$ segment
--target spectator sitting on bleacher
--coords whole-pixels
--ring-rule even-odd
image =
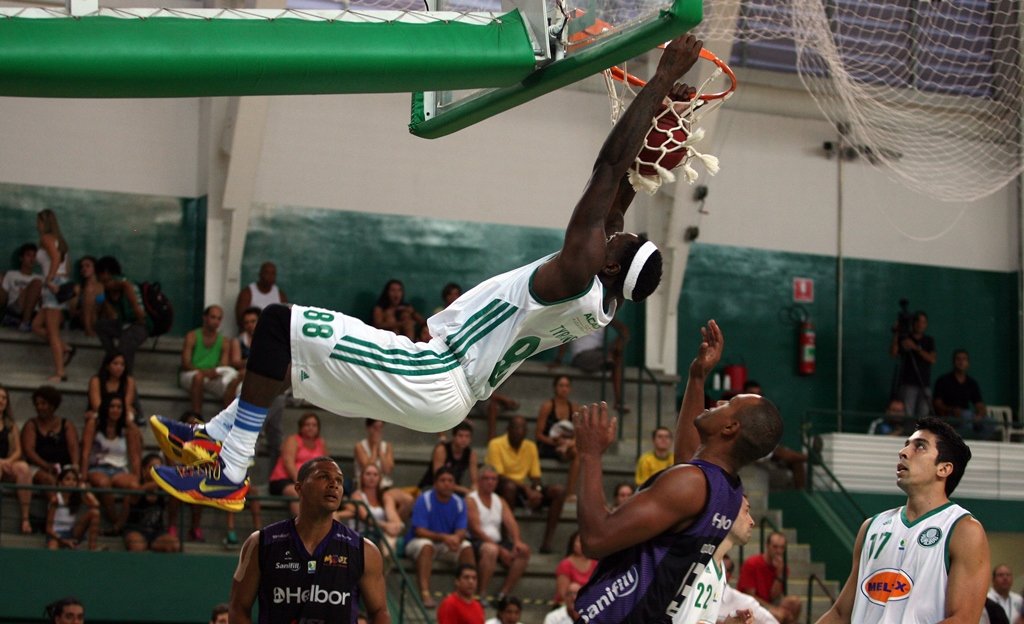
[[[566,486],[566,491],[570,500],[575,500],[576,482],[578,477],[579,463],[575,447],[575,439],[572,423],[572,415],[579,410],[579,405],[571,400],[570,396],[572,388],[570,378],[566,375],[558,375],[552,380],[553,396],[544,402],[539,409],[535,427],[535,436],[540,457],[546,459],[556,459],[562,462],[569,462],[570,466]]]
[[[181,370],[179,377],[180,386],[190,392],[191,410],[197,414],[201,414],[204,393],[221,400],[226,389],[239,372],[228,365],[229,350],[226,346],[227,339],[218,331],[223,318],[223,309],[217,305],[210,305],[203,312],[201,326],[187,333],[182,347]]]
[[[434,559],[441,559],[460,564],[475,564],[475,558],[471,544],[467,539],[467,514],[465,502],[454,490],[455,480],[450,468],[441,467],[434,476],[434,488],[420,494],[415,501],[410,526],[406,536],[405,554],[415,562],[418,586],[424,606],[433,609],[436,605],[430,592],[430,579]]]
[[[769,535],[765,552],[751,556],[742,564],[737,585],[737,590],[750,594],[777,619],[783,624],[792,624],[798,621],[801,609],[801,601],[797,596],[785,595],[784,591],[789,574],[788,568],[785,564],[785,556],[787,541],[784,534],[776,531]]]
[[[405,336],[411,340],[415,340],[417,324],[424,323],[425,319],[416,311],[414,307],[405,301],[404,283],[396,279],[392,279],[387,282],[382,290],[373,309],[371,326],[390,331],[401,336]]]
[[[32,399],[37,415],[26,423],[21,433],[22,451],[33,472],[33,483],[40,485],[55,485],[63,466],[69,465],[76,466],[80,465],[80,449],[78,432],[73,423],[55,414],[62,401],[61,393],[53,386],[42,386],[33,392]]]
[[[34,272],[34,268],[38,249],[34,243],[25,243],[19,247],[16,253],[19,263],[18,269],[9,270],[4,274],[0,291],[0,309],[4,310],[5,324],[12,324],[22,332],[31,331],[33,317],[41,295],[42,277]]]
[[[617,508],[636,492],[635,487],[633,484],[626,482],[620,482],[615,486],[614,495],[609,510]]]
[[[545,554],[552,552],[551,542],[563,508],[566,492],[562,485],[542,485],[542,476],[537,445],[531,440],[526,439],[526,421],[521,415],[510,419],[507,433],[489,440],[486,461],[496,469],[500,475],[498,491],[510,508],[522,504],[534,511],[546,505],[548,510],[544,535],[539,553]]]
[[[240,327],[244,324],[243,318],[248,309],[255,308],[258,315],[263,308],[274,303],[287,303],[288,299],[284,292],[276,284],[277,271],[276,266],[273,262],[265,261],[260,267],[257,281],[251,283],[246,287],[242,289],[236,299],[235,314],[236,321]]]
[[[578,531],[574,531],[567,540],[566,555],[559,563],[555,570],[556,583],[554,601],[557,605],[564,602],[568,588],[571,583],[577,583],[582,587],[588,582],[597,566],[597,561],[583,554],[582,543]]]
[[[442,289],[441,294],[442,304],[433,310],[433,315],[445,309],[449,306],[462,295],[462,289],[457,283],[449,282]]]
[[[418,485],[421,491],[430,488],[433,484],[433,476],[439,468],[443,466],[451,469],[456,481],[455,491],[462,496],[466,496],[476,488],[478,476],[478,461],[476,451],[471,448],[473,427],[467,420],[458,424],[452,429],[450,441],[440,442],[434,446],[431,462]],[[464,483],[464,477],[468,474],[468,484]]]
[[[966,439],[991,440],[997,425],[993,420],[987,417],[986,407],[981,394],[980,387],[976,380],[967,374],[970,364],[968,350],[960,348],[953,351],[953,370],[939,377],[935,383],[934,394],[934,407],[937,415],[943,418],[957,430]]]
[[[150,323],[143,306],[141,294],[136,284],[122,275],[122,269],[117,259],[111,256],[105,256],[96,261],[96,275],[104,290],[104,302],[100,310],[96,325],[96,334],[107,353],[118,351],[124,355],[127,373],[132,374],[135,352],[148,338],[150,330]]]
[[[869,425],[867,432],[870,435],[880,435],[905,436],[905,420],[907,416],[905,406],[902,400],[898,398],[892,398],[886,409],[884,417],[874,419]]]
[[[139,487],[142,493],[130,497],[128,514],[124,529],[124,543],[127,550],[133,552],[151,550],[155,552],[177,552],[181,547],[177,536],[169,532],[165,517],[167,500],[151,476],[150,470],[153,466],[163,464],[158,453],[147,454],[142,460],[141,469],[137,476],[141,478]]]
[[[127,372],[127,364],[125,356],[116,350],[105,355],[97,374],[90,378],[88,389],[89,408],[85,416],[87,420],[96,416],[102,403],[116,397],[121,400],[127,411],[127,420],[137,423],[137,419],[143,416],[139,404],[135,379],[132,375]]]
[[[992,571],[992,580],[991,587],[987,595],[988,599],[994,601],[1006,614],[1008,620],[1012,621],[1019,616],[1024,608],[1024,598],[1018,593],[1012,591],[1013,575],[1012,569],[1007,564],[997,564]]]
[[[629,327],[614,317],[609,325],[615,330],[616,338],[607,347],[607,352],[605,345],[606,327],[561,346],[557,352],[553,363],[554,367],[561,364],[566,351],[569,350],[569,361],[571,366],[589,374],[599,373],[606,370],[611,372],[612,389],[614,400],[614,408],[621,414],[628,413],[629,409],[625,406],[623,398],[623,380],[624,350],[629,338]]]
[[[485,617],[483,607],[480,601],[473,599],[477,589],[477,572],[475,566],[468,564],[462,564],[456,569],[454,584],[455,591],[446,596],[439,606],[437,613],[437,624],[484,624]]]
[[[46,524],[47,547],[52,550],[62,549],[77,549],[83,537],[87,538],[89,550],[94,551],[98,549],[97,539],[99,534],[100,516],[98,509],[98,502],[93,495],[82,487],[78,469],[72,465],[66,465],[58,475],[57,484],[61,489],[50,493]]]
[[[141,434],[134,422],[126,418],[124,404],[120,397],[111,396],[102,403],[95,417],[88,418],[85,423],[82,436],[82,457],[81,472],[86,475],[90,485],[96,488],[136,489],[139,485],[138,476],[141,464]],[[115,507],[115,494],[102,492],[99,496],[102,509],[107,521],[113,525],[114,532],[119,534],[128,516],[128,498],[124,497],[124,508],[120,514]]]
[[[485,624],[521,624],[520,619],[522,611],[522,602],[517,596],[505,596],[500,598],[495,602],[496,616],[486,621]]]
[[[362,530],[366,525],[368,515],[372,516],[381,534],[365,534],[373,541],[379,541],[382,537],[391,547],[391,552],[395,551],[398,537],[403,533],[404,525],[399,515],[390,491],[384,491],[381,486],[381,477],[380,472],[376,465],[370,464],[365,467],[360,476],[357,489],[351,496],[352,500],[364,502],[366,506],[357,506],[356,515],[361,525],[356,526]]]
[[[414,496],[405,490],[394,485],[393,474],[395,463],[393,451],[393,446],[383,439],[384,421],[368,418],[364,421],[367,436],[354,445],[354,459],[355,479],[358,483],[363,468],[371,464],[376,465],[380,471],[381,477],[381,487],[391,495],[393,499],[400,517],[407,521],[411,514],[414,501]]]
[[[572,624],[580,618],[580,613],[576,610],[574,606],[578,592],[581,587],[579,583],[570,583],[564,594],[564,604],[550,612],[544,618],[543,624]]]
[[[248,360],[251,344],[252,336],[259,319],[260,309],[256,307],[249,307],[242,311],[239,328],[239,335],[235,338],[230,340],[228,345],[229,351],[228,364],[239,373],[226,388],[223,398],[223,405],[228,406],[237,395],[240,385],[244,379],[246,364]]]
[[[474,547],[479,569],[479,593],[484,596],[499,560],[508,571],[497,596],[498,602],[512,592],[527,568],[531,554],[530,548],[521,538],[520,528],[511,510],[495,492],[499,477],[493,466],[485,465],[480,469],[478,487],[466,497],[469,534]]]
[[[652,450],[644,453],[637,460],[635,475],[635,482],[638,487],[645,482],[653,475],[674,464],[674,454],[672,450],[673,438],[671,430],[666,427],[658,427],[652,433]]]
[[[30,467],[22,458],[19,430],[13,416],[9,392],[6,388],[0,385],[0,481],[7,482],[12,482],[18,485],[29,485],[32,481]],[[30,521],[30,508],[32,492],[27,489],[17,489],[16,494],[20,509],[20,533],[29,535],[32,531]]]
[[[229,605],[226,603],[221,603],[214,606],[213,611],[212,609],[208,624],[229,624]]]
[[[58,600],[45,606],[44,611],[47,624],[84,624],[85,620],[85,613],[84,606],[77,598],[69,596]]]
[[[77,268],[78,282],[75,295],[68,303],[68,308],[71,328],[81,328],[86,335],[91,337],[96,335],[96,323],[100,307],[105,299],[104,289],[96,274],[96,257],[85,255],[76,264]]]
[[[270,474],[269,489],[271,495],[298,498],[295,484],[298,479],[298,469],[307,461],[314,458],[329,455],[325,442],[321,435],[321,423],[318,415],[313,412],[307,412],[298,419],[298,433],[287,438],[283,444],[277,462]],[[299,507],[297,499],[290,504],[290,512],[293,516],[298,515]]]

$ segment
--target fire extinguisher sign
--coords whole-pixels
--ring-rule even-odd
[[[814,303],[814,281],[812,278],[798,277],[794,277],[792,282],[793,286],[793,301],[797,303]]]

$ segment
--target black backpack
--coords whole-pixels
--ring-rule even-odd
[[[142,299],[142,306],[151,322],[152,327],[150,334],[153,337],[161,336],[169,331],[173,324],[173,306],[168,298],[163,292],[159,282],[142,282],[138,284]]]

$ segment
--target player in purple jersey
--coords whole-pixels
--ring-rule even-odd
[[[776,406],[758,395],[739,395],[712,410],[704,410],[704,387],[707,376],[720,361],[724,343],[723,334],[713,319],[701,329],[702,341],[690,368],[683,402],[676,425],[675,465],[651,477],[633,496],[611,512],[606,507],[601,456],[617,435],[616,419],[609,417],[606,403],[585,407],[574,418],[581,477],[577,511],[584,554],[601,560],[590,581],[580,590],[575,606],[580,615],[577,624],[667,624],[678,605],[677,595],[685,602],[693,583],[731,527],[740,508],[743,492],[737,473],[744,466],[770,453],[782,436],[782,421]]]

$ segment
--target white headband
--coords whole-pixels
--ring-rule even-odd
[[[633,301],[633,291],[642,270],[650,256],[658,250],[657,246],[651,241],[646,241],[638,250],[634,256],[627,272],[623,286],[623,296],[628,300]]]

